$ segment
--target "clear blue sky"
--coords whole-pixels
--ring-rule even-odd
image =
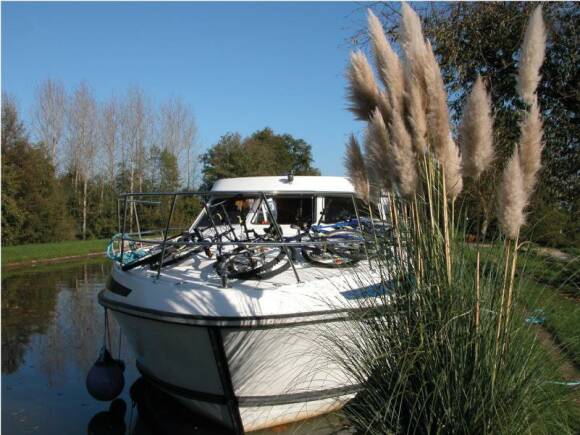
[[[229,130],[245,135],[269,125],[278,133],[289,133],[312,144],[316,164],[325,175],[343,175],[343,149],[350,131],[360,132],[363,126],[346,110],[344,75],[353,34],[365,24],[365,10],[360,3],[32,3],[10,3],[2,2],[2,89],[15,97],[25,120],[29,119],[35,88],[46,78],[60,79],[70,90],[83,80],[87,81],[99,99],[107,98],[112,93],[122,94],[129,85],[139,85],[157,103],[171,96],[179,96],[192,106],[198,123],[200,144],[203,149],[213,144]]]

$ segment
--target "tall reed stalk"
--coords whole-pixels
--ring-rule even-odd
[[[542,149],[542,128],[536,93],[545,40],[540,6],[532,15],[521,54],[519,91],[528,108],[523,118],[521,141],[506,167],[499,187],[498,218],[504,233],[503,248],[490,257],[477,246],[468,245],[463,230],[466,213],[454,209],[465,176],[478,179],[493,161],[493,122],[490,101],[482,79],[477,77],[460,130],[461,154],[451,137],[444,84],[430,43],[423,38],[419,18],[407,4],[402,5],[402,57],[400,61],[387,40],[376,17],[369,11],[369,24],[381,85],[372,76],[370,64],[361,51],[353,56],[349,76],[351,109],[359,119],[368,121],[374,160],[386,161],[366,174],[359,148],[351,144],[346,162],[355,186],[382,185],[382,195],[387,198],[393,238],[379,240],[381,256],[372,262],[381,272],[382,282],[373,284],[381,296],[358,300],[353,306],[353,318],[338,337],[335,329],[327,338],[334,342],[331,358],[339,361],[354,380],[365,387],[344,411],[359,431],[366,433],[498,433],[513,434],[571,430],[560,420],[552,418],[562,391],[546,384],[545,362],[533,335],[525,328],[519,300],[521,287],[516,274],[520,227],[525,223],[525,209],[534,187]],[[369,285],[370,277],[360,275],[360,285]],[[358,192],[368,199],[368,190]]]

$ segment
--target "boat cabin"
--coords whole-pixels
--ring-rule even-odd
[[[273,176],[268,177],[250,177],[222,179],[214,183],[208,205],[211,209],[213,224],[217,226],[223,225],[242,226],[261,235],[272,223],[273,216],[285,236],[290,236],[296,234],[297,229],[304,229],[313,225],[322,226],[360,217],[368,217],[373,212],[375,218],[384,218],[381,207],[373,206],[373,210],[358,197],[350,181],[344,177],[322,176]],[[206,208],[195,221],[191,228],[211,226]]]

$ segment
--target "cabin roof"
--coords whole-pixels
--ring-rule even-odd
[[[262,177],[245,177],[222,179],[216,181],[210,191],[220,193],[257,193],[261,192],[270,193],[334,193],[351,194],[355,193],[354,187],[348,178],[344,177],[328,176],[296,176],[290,181],[288,176],[266,176]]]

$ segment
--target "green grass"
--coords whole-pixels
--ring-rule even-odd
[[[530,281],[523,286],[523,296],[526,304],[531,310],[538,309],[543,310],[545,317],[545,321],[544,325],[555,338],[558,343],[577,367],[580,367],[580,330],[579,326],[580,312],[580,302],[567,297],[556,289]]]
[[[540,255],[534,252],[523,253],[521,260],[521,265],[528,282],[525,283],[525,295],[526,304],[532,310],[538,308],[543,310],[546,317],[545,326],[576,366],[580,368],[580,330],[579,323],[580,315],[580,275],[578,269],[580,265],[579,256],[567,261]]]
[[[531,312],[536,309],[542,309],[545,315],[545,328],[551,333],[570,359],[576,366],[580,368],[580,329],[579,325],[580,313],[579,269],[580,265],[578,257],[565,261],[538,254],[532,250],[520,254],[518,271],[524,279],[521,290],[523,302]],[[482,256],[492,262],[501,255],[501,245],[483,249]]]
[[[98,252],[104,252],[108,242],[107,238],[102,240],[70,241],[40,244],[32,244],[2,247],[2,255],[1,262],[2,266],[29,261],[53,259],[64,257],[85,255]]]
[[[539,283],[580,300],[580,256],[577,254],[569,260],[562,260],[545,255],[542,255],[532,252],[523,253],[520,263],[521,270],[523,268],[526,275],[532,278]]]

